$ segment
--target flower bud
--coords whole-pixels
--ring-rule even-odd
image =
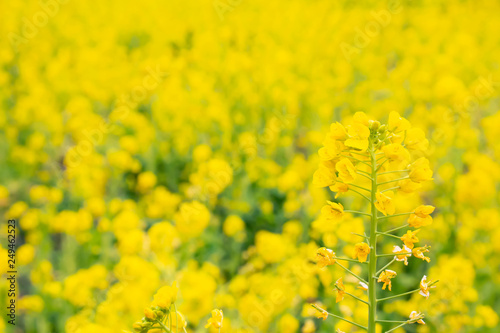
[[[380,123],[379,121],[371,120],[369,122],[369,128],[376,131],[380,127]]]

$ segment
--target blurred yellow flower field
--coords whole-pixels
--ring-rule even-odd
[[[110,0],[99,2],[68,0],[1,1],[0,6],[0,241],[0,301],[3,307],[0,332],[24,333],[205,332],[246,333],[381,332],[500,332],[500,161],[500,2],[492,0],[400,0],[355,2],[315,0],[270,1],[218,0],[183,2]]]

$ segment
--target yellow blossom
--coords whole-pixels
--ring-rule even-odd
[[[399,246],[394,246],[393,251],[393,252],[395,255],[394,259],[398,261],[404,261],[404,265],[408,265],[408,261],[407,258],[411,256],[411,249],[404,245],[402,250]]]
[[[154,300],[152,304],[153,306],[157,306],[163,309],[167,309],[169,308],[171,304],[175,302],[177,298],[177,293],[178,291],[177,284],[174,280],[172,286],[165,286],[159,289],[157,293],[154,296]]]
[[[420,289],[419,294],[427,298],[430,296],[430,292],[429,292],[431,288],[435,288],[435,286],[428,286],[433,282],[431,281],[427,282],[427,277],[428,276],[424,275],[421,280],[420,285]]]
[[[403,161],[408,160],[410,159],[410,155],[408,151],[400,144],[392,143],[394,144],[389,144],[384,146],[382,150],[384,151],[385,157],[392,161]]]
[[[411,227],[418,228],[422,227],[423,226],[427,226],[431,224],[433,219],[430,215],[435,209],[435,207],[428,205],[421,205],[415,209],[414,213],[410,215],[409,220],[408,218],[408,223]]]
[[[432,180],[432,177],[433,173],[429,166],[429,162],[425,157],[421,157],[414,162],[409,166],[410,171],[409,174],[410,180],[416,183],[420,183],[425,181]]]
[[[411,126],[408,120],[400,116],[398,112],[393,111],[389,114],[388,125],[388,129],[394,133],[399,133],[408,130]]]
[[[354,250],[355,252],[353,258],[356,259],[356,258],[362,263],[367,261],[368,254],[370,253],[370,249],[369,245],[363,242],[359,243],[357,243]]]
[[[420,229],[414,231],[408,230],[407,233],[402,236],[401,239],[404,243],[409,249],[413,249],[414,247],[414,243],[420,242],[416,235],[420,230]]]
[[[345,146],[359,150],[366,151],[368,147],[369,141],[368,139],[370,135],[370,131],[367,125],[359,123],[354,123],[353,125],[349,126],[347,130],[349,137],[345,142]]]
[[[342,277],[338,279],[335,284],[337,292],[336,300],[336,304],[337,303],[343,300],[345,295],[345,286],[344,286]]]
[[[316,317],[321,319],[326,320],[328,316],[328,312],[325,310],[318,307],[318,308],[315,309],[319,312],[316,313]]]
[[[342,204],[329,201],[327,201],[328,205],[323,206],[321,210],[321,217],[329,221],[338,221],[343,219],[344,213],[344,209],[342,205]]]
[[[378,192],[376,193],[376,197],[377,201],[375,203],[376,208],[386,216],[389,214],[390,215],[394,214],[395,210],[395,205],[392,199],[393,199],[394,193],[391,191],[387,191],[385,192]]]
[[[409,316],[409,317],[411,321],[415,321],[420,324],[425,324],[425,323],[422,318],[423,318],[423,315],[420,313],[416,311],[412,311]]]
[[[313,185],[317,187],[326,187],[334,185],[336,183],[337,177],[334,170],[322,164],[320,164],[318,170],[317,169],[313,175]]]
[[[393,278],[398,274],[394,271],[390,270],[384,270],[379,276],[377,282],[382,282],[384,283],[382,289],[385,290],[387,285],[390,292],[392,287],[391,279]]]
[[[350,183],[354,181],[356,179],[357,175],[356,170],[354,166],[350,160],[346,158],[342,158],[336,165],[336,169],[339,173],[339,177],[344,181],[342,182]]]
[[[330,126],[330,134],[334,139],[338,140],[343,141],[347,138],[347,134],[346,130],[343,125],[338,122],[334,123],[333,122]]]
[[[206,325],[205,324],[205,328],[207,328],[211,326],[215,328],[222,328],[223,320],[223,311],[219,309],[215,309],[211,311],[212,317],[208,319],[208,321]]]
[[[417,247],[412,250],[414,256],[425,261],[430,262],[430,258],[429,257],[425,257],[424,253],[430,252],[429,251],[427,246],[423,247]]]
[[[330,249],[324,247],[317,249],[317,255],[316,253],[317,260],[317,264],[319,268],[323,268],[327,266],[335,264],[336,261],[335,256],[335,252],[334,252]]]

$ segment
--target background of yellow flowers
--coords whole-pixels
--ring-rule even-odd
[[[344,273],[335,269],[317,270],[312,260],[319,245],[351,253],[358,239],[351,232],[363,233],[363,219],[351,218],[340,226],[327,225],[316,218],[329,193],[310,184],[319,160],[316,153],[331,122],[348,121],[355,112],[363,111],[373,118],[385,120],[390,111],[396,111],[427,133],[431,149],[428,155],[436,177],[423,194],[400,197],[396,208],[402,212],[431,201],[437,208],[432,225],[418,235],[432,244],[431,263],[413,263],[398,275],[395,293],[416,285],[425,271],[441,280],[427,301],[418,295],[383,306],[388,318],[406,317],[415,308],[427,313],[426,326],[418,326],[418,332],[498,332],[500,303],[500,222],[498,184],[500,177],[500,98],[500,4],[493,0],[463,1],[333,1],[319,0],[264,1],[226,0],[179,2],[110,0],[99,2],[69,0],[1,1],[0,6],[0,205],[3,231],[9,218],[18,219],[18,322],[13,328],[1,317],[0,330],[8,332],[116,332],[132,327],[159,288],[177,279],[180,287],[180,308],[189,323],[189,332],[201,332],[212,308],[224,308],[224,332],[314,332],[332,332],[335,328],[354,333],[350,325],[332,320],[303,324],[315,312],[307,303],[319,300],[336,312],[363,322],[366,308],[347,299],[335,308],[333,282]],[[2,232],[0,302],[7,304],[7,241]],[[345,276],[346,289],[354,293],[354,284]],[[358,202],[342,196],[339,201],[355,206]]]

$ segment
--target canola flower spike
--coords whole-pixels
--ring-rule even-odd
[[[418,292],[426,298],[430,295],[429,290],[434,287],[434,282],[428,283],[425,276],[421,280],[419,289],[393,296],[377,299],[376,282],[383,283],[382,289],[391,291],[393,279],[397,276],[397,272],[387,268],[394,263],[400,261],[409,266],[408,258],[413,257],[430,262],[429,258],[424,256],[429,247],[414,247],[421,240],[416,236],[419,230],[412,231],[408,229],[402,237],[391,233],[408,227],[419,228],[432,224],[431,214],[435,208],[429,205],[420,205],[413,212],[399,213],[396,206],[398,192],[411,193],[420,189],[423,182],[432,180],[433,173],[426,158],[422,157],[412,161],[410,150],[428,147],[423,131],[413,128],[409,121],[395,112],[390,112],[387,124],[381,124],[377,121],[371,120],[363,112],[357,112],[353,117],[353,123],[347,126],[336,123],[331,125],[330,141],[325,141],[325,147],[321,148],[319,154],[325,158],[325,151],[335,151],[336,161],[333,168],[321,164],[315,175],[315,183],[330,184],[330,190],[339,192],[339,188],[331,182],[347,184],[342,189],[342,193],[355,192],[367,200],[370,208],[368,212],[347,209],[340,203],[329,203],[321,209],[321,218],[341,224],[346,213],[350,213],[369,218],[369,234],[351,233],[367,240],[354,245],[353,259],[367,264],[368,276],[366,280],[340,264],[333,250],[320,248],[317,253],[322,253],[318,259],[318,266],[323,267],[334,264],[338,265],[359,280],[360,288],[368,293],[368,302],[346,291],[341,277],[334,283],[337,293],[336,302],[341,302],[346,294],[368,305],[368,325],[365,329],[370,333],[375,333],[376,322],[398,322],[402,326],[413,322],[423,323],[421,313],[411,313],[409,321],[377,321],[378,302]],[[391,217],[409,216],[405,224],[383,232],[378,230],[378,223]],[[378,237],[386,237],[399,240],[403,245],[394,244],[392,254],[377,253],[377,245]],[[381,268],[377,269],[377,258],[394,257]],[[319,312],[318,316],[324,320],[331,314],[322,309],[317,308]],[[353,189],[360,186],[369,194],[365,195]],[[365,165],[369,167],[370,171],[365,171]],[[366,186],[367,180],[372,186]],[[335,149],[331,147],[334,141]],[[395,184],[390,187],[385,184]],[[339,146],[343,148],[339,153]]]

